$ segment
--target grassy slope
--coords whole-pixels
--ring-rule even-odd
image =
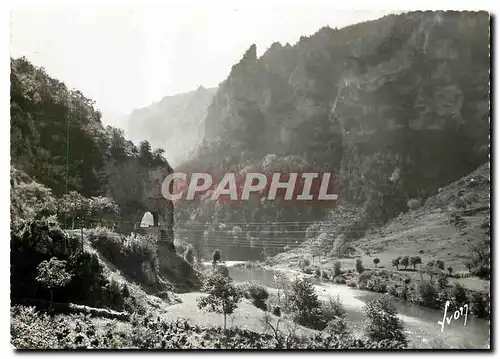
[[[446,268],[451,266],[455,272],[466,270],[465,263],[470,257],[472,247],[487,236],[485,229],[480,227],[482,223],[489,220],[490,211],[489,206],[489,165],[485,164],[472,173],[445,187],[437,194],[429,199],[424,206],[414,211],[407,212],[394,219],[382,227],[351,243],[356,250],[356,256],[361,258],[365,267],[374,268],[373,259],[377,256],[380,260],[379,266],[391,270],[391,260],[397,256],[410,255],[419,255],[424,263],[433,259],[444,259]],[[339,260],[344,268],[355,268],[355,258],[337,258],[328,254],[312,262],[312,246],[310,242],[294,250],[280,254],[270,260],[271,264],[278,267],[289,267],[296,268],[301,258],[309,258],[311,262],[325,268],[332,269],[335,261]],[[464,212],[465,226],[459,229],[449,222],[449,213],[454,207],[455,200],[459,197],[459,192],[468,199]],[[489,281],[474,278],[456,279],[471,289],[481,289],[486,290],[489,286]],[[419,273],[404,271],[411,276],[417,278]]]

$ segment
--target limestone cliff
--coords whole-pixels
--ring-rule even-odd
[[[197,153],[201,158],[211,151],[210,163],[215,166],[261,161],[269,152],[280,156],[297,155],[311,165],[338,171],[342,177],[342,198],[363,207],[375,219],[385,220],[405,209],[407,199],[413,197],[427,197],[443,186],[473,170],[488,159],[489,134],[489,15],[485,12],[414,12],[400,15],[394,15],[340,29],[323,28],[310,37],[303,37],[295,46],[274,44],[259,59],[256,55],[256,46],[252,45],[219,88],[207,112],[205,123],[205,141]]]

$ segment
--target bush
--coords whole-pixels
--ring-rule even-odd
[[[184,257],[187,262],[192,265],[194,262],[194,250],[192,245],[190,244],[189,244],[185,252]]]
[[[325,271],[322,272],[322,277],[324,280],[328,280],[329,278],[329,274]]]
[[[472,292],[470,298],[471,307],[470,309],[472,313],[476,316],[480,318],[485,318],[489,317],[489,297],[488,293]]]
[[[265,311],[267,310],[266,300],[269,298],[269,293],[265,287],[255,282],[246,283],[241,285],[240,288],[244,297],[247,299],[251,300],[254,306]]]
[[[467,304],[468,300],[467,299],[467,292],[465,288],[460,284],[456,282],[451,292],[451,296],[454,302],[455,306],[459,307],[465,304]]]
[[[333,282],[336,284],[346,284],[346,280],[341,276],[336,276],[338,277],[334,277]]]
[[[341,317],[336,317],[330,321],[325,329],[326,332],[333,335],[337,335],[342,336],[351,334],[350,333],[345,318]]]
[[[309,274],[313,274],[313,269],[310,267],[303,267],[303,273],[311,275]]]
[[[334,264],[334,277],[341,275],[341,263],[338,261],[337,260]]]
[[[315,271],[315,276],[316,278],[320,278],[321,274],[321,270],[318,268],[316,268]]]
[[[360,258],[359,258],[357,259],[356,260],[356,271],[361,274],[364,270],[364,268],[362,264],[362,262]]]
[[[302,259],[299,263],[299,267],[309,267],[310,265],[310,261],[307,259]]]
[[[418,298],[418,302],[422,305],[428,307],[435,308],[437,303],[438,290],[433,284],[432,282],[421,281],[417,288]]]
[[[387,287],[385,281],[381,278],[377,276],[373,277],[367,281],[366,288],[369,290],[374,291],[380,293],[386,293],[387,291]]]
[[[339,296],[338,296],[334,298],[330,298],[327,302],[322,303],[321,308],[321,313],[324,320],[327,323],[336,318],[341,318],[346,319],[347,312],[345,308],[340,300]]]
[[[436,263],[437,267],[442,270],[446,269],[445,268],[445,265],[443,260],[437,260]]]
[[[399,297],[397,289],[395,285],[390,285],[392,286],[389,286],[388,290],[388,294],[392,296],[397,298],[398,297]]]
[[[353,280],[349,280],[346,282],[347,286],[352,287],[357,287],[357,285],[356,281]]]
[[[373,273],[373,271],[364,271],[363,273],[359,275],[358,280],[358,288],[361,289],[365,289],[367,285],[368,280],[372,277]]]
[[[394,340],[405,345],[407,344],[407,340],[404,334],[403,324],[398,317],[395,307],[391,303],[390,297],[386,296],[381,296],[378,298],[367,302],[364,308],[364,315],[363,326],[366,336],[372,340],[377,341],[386,339],[389,340]]]
[[[380,261],[380,259],[379,258],[375,258],[374,257],[373,262],[375,266],[376,267],[377,267]]]
[[[418,209],[421,205],[421,200],[416,198],[408,200],[407,205],[408,209],[411,211]]]
[[[438,282],[438,287],[441,289],[445,289],[447,287],[448,283],[448,279],[446,275],[444,274],[440,274],[439,276],[438,274],[437,284]]]

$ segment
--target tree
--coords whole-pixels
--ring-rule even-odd
[[[380,259],[378,258],[374,258],[373,261],[374,264],[377,269],[378,264],[380,261]]]
[[[278,271],[274,276],[274,280],[276,284],[278,291],[277,296],[278,294],[278,303],[280,303],[280,291],[282,291],[284,296],[285,302],[285,308],[289,307],[288,306],[288,301],[290,293],[291,287],[291,282],[288,278],[285,273],[281,272]]]
[[[447,269],[449,273],[450,277],[452,274],[453,268],[452,267],[448,267]]]
[[[445,265],[443,260],[438,260],[436,261],[436,265],[439,269],[443,270],[445,269]]]
[[[384,295],[367,302],[364,307],[364,315],[363,326],[365,334],[372,340],[376,341],[380,341],[385,339],[390,340],[395,340],[404,344],[407,345],[407,340],[404,334],[403,324],[397,315],[397,311],[393,305],[389,296]]]
[[[334,264],[334,277],[342,275],[341,274],[341,263],[338,261],[337,260]]]
[[[187,262],[191,264],[193,264],[194,260],[194,250],[192,245],[190,244],[189,244],[185,252],[184,257]]]
[[[218,249],[214,251],[212,257],[213,257],[213,261],[212,263],[214,267],[221,259],[221,254],[220,249],[219,251]]]
[[[207,294],[206,296],[198,298],[198,308],[219,314],[223,314],[224,318],[224,332],[226,332],[227,315],[232,314],[237,307],[242,298],[241,292],[235,287],[231,278],[223,276],[221,273],[215,271],[206,277],[202,287],[202,292]]]
[[[89,213],[89,200],[77,192],[72,190],[69,194],[65,194],[58,202],[58,213],[67,216],[71,219],[71,229],[74,229],[75,223],[75,219],[78,217],[83,217]]]
[[[356,271],[361,274],[364,270],[364,268],[362,264],[362,260],[359,258],[357,259],[356,260]]]
[[[293,281],[289,300],[290,308],[294,313],[295,311],[294,321],[302,325],[309,327],[317,327],[321,318],[319,311],[321,305],[312,283],[308,278],[298,278]]]
[[[98,196],[100,197],[90,197],[88,206],[89,212],[92,218],[98,218],[99,223],[102,223],[103,218],[107,216],[119,213],[119,206],[115,203],[113,199],[106,197]]]
[[[406,270],[409,264],[409,257],[407,256],[403,256],[405,257],[402,257],[399,264],[405,267],[405,271]]]
[[[392,260],[392,266],[394,266],[398,269],[396,270],[399,270],[399,268],[401,257],[398,257]]]
[[[421,257],[417,256],[413,256],[410,258],[410,262],[411,264],[414,268],[416,271],[416,266],[417,264],[421,264],[422,262]]]
[[[53,256],[49,261],[44,260],[38,265],[37,270],[37,275],[35,279],[50,291],[50,305],[52,305],[53,293],[53,289],[57,287],[63,287],[67,285],[71,281],[72,275],[66,271],[66,261],[60,260]]]
[[[437,274],[438,274],[437,271],[438,268],[435,261],[429,261],[426,266],[425,271],[430,277],[431,281],[433,280],[433,276]]]

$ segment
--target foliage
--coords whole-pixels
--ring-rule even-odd
[[[47,288],[52,289],[58,287],[64,287],[71,281],[72,275],[66,271],[66,267],[67,263],[63,260],[58,260],[55,256],[48,261],[45,260],[40,263],[37,268],[37,275],[35,279]]]
[[[407,340],[404,334],[403,324],[397,315],[396,309],[391,302],[390,297],[386,296],[381,296],[373,300],[368,301],[364,307],[364,312],[365,318],[363,322],[364,331],[368,338],[372,340],[379,341],[385,339],[398,341],[405,345],[407,344]]]
[[[212,259],[212,264],[215,266],[221,259],[221,254],[220,250],[216,250],[213,252]]]
[[[224,318],[224,330],[226,330],[226,316],[233,313],[242,297],[241,292],[235,287],[231,278],[222,275],[215,271],[206,277],[203,283],[202,292],[208,295],[198,298],[198,307],[214,313],[223,314]]]
[[[402,259],[401,257],[397,257],[392,260],[392,266],[396,267],[397,270],[399,270],[399,265],[401,265],[401,259]]]
[[[337,260],[334,264],[334,277],[342,275],[341,274],[341,263],[338,261]]]
[[[436,265],[439,269],[443,270],[445,269],[445,265],[443,260],[436,260]]]
[[[294,313],[294,320],[298,323],[305,326],[314,328],[321,326],[320,309],[320,302],[311,281],[307,278],[296,278],[292,283],[290,296],[289,299],[289,305]]]
[[[185,260],[189,263],[192,264],[194,263],[194,249],[192,245],[188,245],[188,246],[184,255]]]
[[[375,258],[374,257],[373,262],[375,265],[376,268],[380,262],[380,259],[379,258]]]
[[[453,300],[455,305],[458,307],[468,303],[467,291],[466,290],[460,283],[456,283],[453,287],[451,292],[451,296]]]
[[[421,305],[432,308],[437,308],[437,303],[438,289],[434,286],[432,282],[428,281],[420,281],[417,287],[418,300]]]
[[[356,265],[355,263],[356,271],[361,274],[364,270],[363,263],[362,265],[362,261],[359,257],[357,260],[356,258]]]
[[[409,257],[407,256],[403,256],[400,260],[399,264],[405,267],[405,271],[406,270],[409,264]]]
[[[243,283],[239,288],[245,298],[251,300],[254,306],[265,311],[267,310],[266,300],[269,298],[269,294],[266,288],[256,282]]]
[[[408,209],[411,211],[418,209],[421,205],[421,201],[422,200],[413,198],[413,199],[408,200],[407,205]]]
[[[410,263],[414,268],[415,270],[417,264],[421,264],[422,262],[421,257],[417,256],[414,256],[410,257]]]

